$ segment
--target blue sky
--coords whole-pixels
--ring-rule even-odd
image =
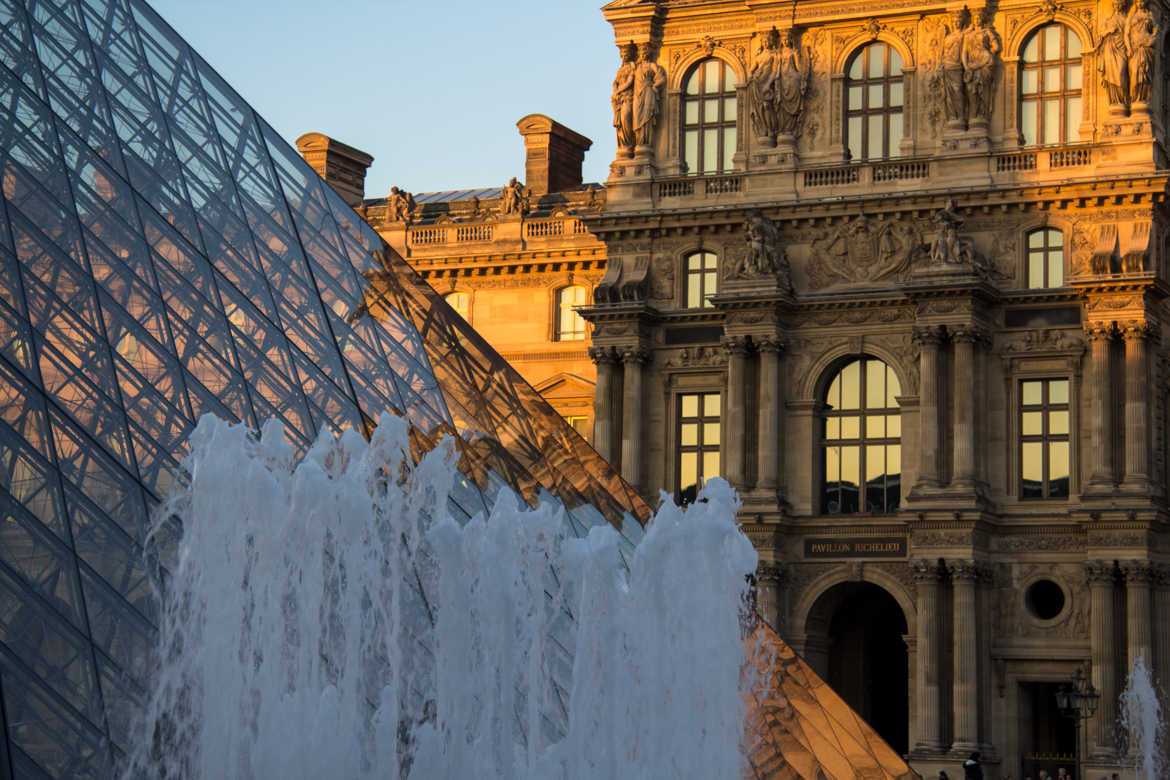
[[[513,174],[523,180],[525,148],[514,123],[528,113],[543,113],[594,140],[585,160],[585,181],[604,181],[616,150],[609,105],[610,85],[619,60],[611,28],[603,18],[598,0],[513,0],[491,3],[480,0],[335,0],[325,3],[300,0],[152,0],[154,7],[291,143],[303,132],[319,131],[364,150],[376,157],[367,179],[367,197],[382,196],[395,184],[413,192],[503,185]]]

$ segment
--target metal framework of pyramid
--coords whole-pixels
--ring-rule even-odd
[[[410,420],[416,455],[453,435],[465,480],[456,487],[450,510],[466,518],[489,506],[505,485],[531,503],[558,502],[575,534],[608,521],[635,543],[650,510],[624,482],[459,316],[455,314],[149,6],[138,0],[0,0],[0,483],[0,778],[110,777],[127,749],[155,641],[155,611],[142,543],[150,512],[165,498],[178,472],[186,435],[204,412],[257,427],[270,417],[282,420],[291,443],[303,452],[321,429],[370,431],[380,412],[390,409]],[[822,750],[811,736],[774,747],[795,767],[800,750]],[[814,777],[807,774],[775,774],[775,756],[756,767],[761,777]],[[789,673],[764,700],[771,702],[797,678]],[[808,696],[821,703],[828,687],[811,685]]]

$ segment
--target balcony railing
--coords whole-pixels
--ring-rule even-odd
[[[491,241],[493,236],[493,230],[491,225],[468,225],[466,226],[461,226],[456,229],[456,242]]]
[[[726,194],[741,193],[743,185],[743,177],[740,173],[731,175],[716,175],[664,181],[659,182],[657,189],[658,197],[662,199],[695,195],[697,192],[707,197]]]
[[[447,231],[443,228],[417,228],[410,231],[409,236],[410,242],[415,245],[420,245],[441,244],[446,243],[447,237]]]

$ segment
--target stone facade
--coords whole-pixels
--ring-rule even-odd
[[[1149,35],[1166,27],[1161,3],[1002,1],[993,6],[911,3],[616,1],[604,7],[624,61],[613,82],[619,153],[611,167],[605,209],[584,222],[605,247],[609,267],[587,310],[597,371],[595,447],[648,497],[664,487],[687,499],[690,483],[719,473],[741,490],[743,526],[761,551],[760,603],[768,619],[831,683],[851,657],[840,615],[879,596],[897,607],[906,686],[902,710],[872,706],[868,717],[905,719],[905,750],[924,775],[980,749],[991,778],[1069,765],[1076,735],[1085,778],[1124,767],[1127,758],[1112,724],[1129,665],[1141,654],[1161,678],[1170,677],[1170,549],[1166,533],[1167,363],[1163,340],[1167,262],[1164,64]],[[1103,697],[1098,713],[1077,733],[1051,709],[1051,691],[1083,664]],[[720,401],[715,416],[695,416],[685,408],[711,395]],[[695,425],[719,438],[695,444]],[[847,398],[851,381],[864,400]]]

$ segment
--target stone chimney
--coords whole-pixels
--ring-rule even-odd
[[[591,147],[593,141],[541,114],[531,114],[518,121],[517,126],[526,144],[526,167],[525,184],[534,196],[574,189],[582,183],[582,165],[585,151]]]
[[[296,142],[297,149],[308,164],[352,207],[360,206],[364,197],[364,183],[367,170],[374,158],[370,155],[320,133],[312,132],[300,136]]]

